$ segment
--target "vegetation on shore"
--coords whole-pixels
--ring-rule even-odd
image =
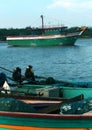
[[[31,27],[27,27],[25,28],[8,28],[10,29],[2,28],[0,30],[0,41],[6,41],[6,37],[9,36],[20,36],[31,35],[32,30]],[[87,30],[79,37],[82,38],[92,38],[92,28],[87,28]],[[73,31],[77,29],[79,29],[79,27],[72,27],[68,30],[72,32]]]

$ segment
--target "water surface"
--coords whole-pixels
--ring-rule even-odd
[[[8,69],[11,70],[18,66],[22,69],[22,74],[24,74],[25,69],[27,66],[28,65],[32,65],[35,73],[35,75],[47,76],[45,77],[51,76],[55,78],[56,79],[62,80],[66,80],[71,81],[69,80],[76,81],[92,81],[92,39],[80,39],[79,41],[78,39],[75,45],[76,46],[66,46],[48,47],[8,47],[9,46],[5,43],[1,43],[0,46],[0,66]],[[6,71],[3,71],[1,68],[0,71],[1,73],[2,71],[6,73]],[[7,74],[11,75],[11,73],[7,72]]]

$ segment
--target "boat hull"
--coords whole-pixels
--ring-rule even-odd
[[[91,116],[81,115],[60,115],[54,114],[56,115],[48,114],[37,114],[31,113],[33,114],[24,113],[4,112],[0,112],[0,128],[9,128],[9,130],[11,129],[22,130],[26,129],[27,127],[27,129],[38,130],[69,130],[67,129],[72,130],[92,130],[92,114]]]
[[[30,39],[30,37],[26,39],[25,40],[25,36],[23,39],[23,37],[20,39],[8,39],[7,41],[9,46],[58,46],[62,45],[60,46],[65,45],[74,45],[75,41],[77,40],[78,36],[70,36],[68,37],[51,38],[44,38],[38,39],[40,38],[37,39],[33,38],[35,39]]]
[[[66,97],[70,98],[73,98],[79,95],[83,94],[85,99],[90,98],[92,97],[92,87],[85,87],[85,86],[83,87],[79,86],[81,87],[73,86],[74,87],[70,86],[66,86],[58,85],[60,86],[56,85],[37,85],[25,84],[23,85],[16,89],[17,90],[13,92],[15,93],[16,92],[20,94],[21,94],[21,92],[25,94],[23,95],[27,94],[31,95],[33,94],[43,97],[59,97],[68,98]]]
[[[81,94],[83,94],[85,99],[90,98],[92,97],[92,88],[84,88],[70,87],[61,87],[60,93],[62,93],[62,95],[64,98],[69,97],[67,98],[72,98]]]
[[[83,94],[85,99],[90,98],[92,97],[92,87],[86,87],[85,86],[83,87],[79,86],[81,87],[77,87],[77,85],[72,87],[73,86],[68,87],[70,86],[54,85],[55,86],[51,85],[37,85],[25,84],[23,85],[19,88],[16,90],[20,92],[23,91],[25,93],[29,93],[31,96],[31,92],[32,94],[33,92],[38,95],[40,94],[38,93],[42,94],[41,97],[59,97],[68,98],[66,97],[70,98],[73,98],[79,95]],[[90,85],[92,86],[92,84]]]

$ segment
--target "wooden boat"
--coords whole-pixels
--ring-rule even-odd
[[[15,95],[26,95],[24,96],[29,95],[33,96],[46,97],[61,97],[65,98],[69,97],[67,98],[72,98],[81,94],[85,95],[84,96],[84,98],[91,98],[92,96],[92,88],[90,87],[85,87],[85,85],[75,86],[77,85],[72,86],[68,86],[56,85],[43,85],[27,84],[22,84],[24,85],[20,85],[16,87],[17,86],[11,86],[13,87],[9,86],[11,87],[7,90],[8,89],[5,89],[7,93],[11,93]],[[3,90],[0,91],[3,92]]]
[[[78,115],[66,115],[54,114],[40,113],[36,113],[20,112],[14,112],[4,111],[0,111],[0,128],[4,129],[8,129],[11,130],[11,129],[16,130],[25,130],[25,129],[29,130],[33,129],[31,130],[92,130],[92,114],[91,112],[89,116],[89,113]],[[27,96],[25,100],[25,97],[19,98],[20,97],[15,97],[21,99],[22,101],[26,101],[26,99],[28,103],[29,102],[29,98]],[[61,102],[63,101],[62,99]]]
[[[63,26],[45,27],[44,26],[43,15],[41,15],[42,21],[42,28],[30,28],[31,32],[31,34],[26,36],[11,36],[7,37],[7,41],[9,46],[50,46],[65,45],[74,45],[75,42],[78,38],[86,29],[87,28],[83,27],[74,31],[75,32],[70,32],[68,28],[67,30],[67,27]]]
[[[15,90],[19,91],[20,93],[24,93],[24,95],[28,95],[26,94],[32,95],[32,94],[41,96],[42,97],[61,97],[65,98],[69,97],[67,98],[72,98],[81,94],[83,94],[85,98],[91,98],[92,96],[92,88],[87,86],[85,85],[87,84],[79,85],[80,84],[76,85],[75,84],[70,86],[66,85],[68,86],[63,86],[62,84],[60,85],[39,85],[29,84],[25,84],[23,85],[22,85]],[[91,87],[91,84],[90,85]]]
[[[48,114],[47,110],[41,113],[36,113],[20,112],[0,111],[0,128],[4,129],[22,130],[26,130],[24,129],[31,130],[29,129],[36,130],[84,130],[90,128],[89,130],[91,130],[92,126],[91,124],[92,122],[92,116],[86,115],[60,115],[59,113],[57,114]],[[6,99],[7,98],[12,97],[16,99],[18,99],[24,102],[28,103],[32,103],[36,105],[38,104],[41,105],[44,103],[48,102],[47,101],[51,103],[51,106],[54,102],[56,104],[64,102],[70,102],[74,101],[83,99],[83,96],[81,99],[80,97],[84,95],[81,95],[72,99],[58,99],[57,97],[57,100],[52,98],[47,98],[49,99],[43,98],[44,99],[40,98],[40,100],[36,96],[36,98],[28,96],[22,96],[6,95]],[[5,97],[5,96],[5,95],[0,97],[0,98],[3,97]],[[30,99],[31,98],[33,99]]]

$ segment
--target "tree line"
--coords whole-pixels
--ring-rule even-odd
[[[0,29],[0,41],[6,41],[6,37],[11,36],[20,36],[27,35],[31,35],[31,28],[29,27],[25,27],[27,28],[19,28],[21,29],[17,28],[11,28],[7,29],[5,28]]]
[[[2,28],[0,30],[0,41],[6,41],[6,37],[11,36],[20,36],[31,35],[32,31],[31,27],[27,27],[25,28],[8,28],[10,29]],[[84,38],[92,38],[92,28],[90,27],[91,28],[87,28],[87,30],[79,37]],[[73,31],[77,28],[80,28],[78,27],[72,27],[68,30],[72,32]]]

